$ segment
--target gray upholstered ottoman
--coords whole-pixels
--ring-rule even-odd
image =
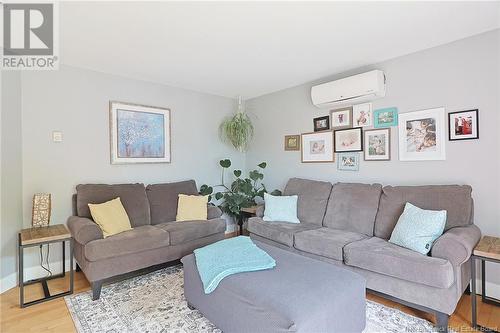
[[[184,265],[184,284],[185,296],[189,304],[200,311],[203,315],[225,333],[242,332],[362,332],[365,327],[365,279],[359,275],[339,267],[302,256],[268,245],[256,242],[258,246],[264,250],[276,260],[276,267],[271,270],[236,274],[223,279],[215,290],[209,294],[204,294],[202,283],[197,270],[194,254],[188,255],[181,260]]]

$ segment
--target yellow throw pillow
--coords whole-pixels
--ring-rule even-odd
[[[178,194],[178,207],[177,212],[176,221],[197,220],[207,220],[207,212],[208,196],[204,196],[190,195]]]
[[[132,229],[129,218],[123,206],[119,197],[118,198],[99,204],[88,204],[92,216],[94,221],[102,229],[104,238]]]

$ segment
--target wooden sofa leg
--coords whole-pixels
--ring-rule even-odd
[[[75,270],[76,272],[80,272],[81,271],[81,267],[77,264],[79,263],[76,263],[76,267]]]
[[[450,316],[444,313],[438,312],[436,312],[436,327],[438,331],[438,332],[447,333],[448,333],[448,324],[449,318]]]
[[[100,297],[103,281],[95,281],[91,283],[92,293],[92,300],[94,301],[99,299]]]

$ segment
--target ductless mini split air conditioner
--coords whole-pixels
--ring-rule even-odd
[[[314,86],[311,89],[311,95],[312,103],[318,107],[329,107],[356,104],[384,97],[386,91],[385,76],[383,71],[378,70],[371,71],[337,80]]]

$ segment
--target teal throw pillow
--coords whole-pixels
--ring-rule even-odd
[[[410,203],[406,203],[404,210],[397,223],[391,235],[389,242],[415,251],[425,255],[430,251],[434,241],[443,233],[446,222],[447,214],[445,210],[439,211],[425,210],[415,206]]]
[[[275,222],[280,222],[301,223],[297,217],[297,203],[298,197],[297,195],[289,196],[274,196],[266,193],[264,194],[265,208],[263,220],[270,222],[277,221]]]

